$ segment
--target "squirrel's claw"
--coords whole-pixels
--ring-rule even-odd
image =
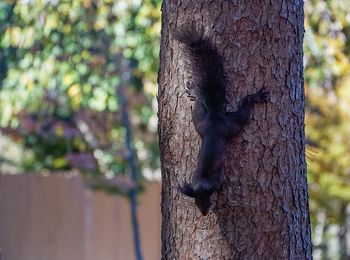
[[[191,101],[195,101],[196,99],[196,95],[195,95],[193,87],[191,83],[189,82],[187,82],[186,85],[185,94],[186,92],[187,96],[190,100]]]

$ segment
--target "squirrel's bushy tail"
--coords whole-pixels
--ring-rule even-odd
[[[201,35],[193,29],[194,30],[186,29],[188,30],[177,31],[175,34],[175,39],[184,44],[186,52],[185,53],[185,58],[188,62],[193,76],[194,76],[194,87],[197,88],[196,93],[200,95],[200,98],[203,98],[210,112],[222,112],[221,109],[225,104],[226,87],[223,66],[223,61],[222,56],[218,53],[217,49],[207,36]]]

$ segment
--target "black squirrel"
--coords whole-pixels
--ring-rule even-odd
[[[195,101],[192,113],[192,119],[196,130],[202,139],[197,166],[191,184],[186,184],[180,188],[181,192],[187,196],[195,198],[195,204],[203,215],[207,215],[211,204],[211,197],[213,193],[218,191],[223,181],[226,148],[226,144],[234,137],[238,135],[250,117],[254,103],[266,103],[269,97],[268,92],[263,88],[254,94],[248,95],[244,98],[242,103],[235,112],[227,112],[226,109],[227,102],[226,97],[226,83],[223,65],[223,59],[209,39],[204,36],[193,31],[178,31],[174,33],[175,39],[184,45],[186,64],[190,66],[194,84],[186,83],[186,92],[191,101]]]

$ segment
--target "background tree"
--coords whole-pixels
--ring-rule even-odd
[[[302,44],[304,27],[303,22],[303,1],[284,2],[280,5],[269,1],[247,3],[220,1],[164,1],[162,8],[163,13],[162,24],[161,59],[159,74],[159,124],[162,177],[162,212],[163,216],[162,237],[162,249],[163,259],[240,259],[244,258],[265,259],[274,258],[311,259],[311,248],[305,161],[304,154],[304,102]],[[191,122],[191,105],[184,94],[185,82],[188,78],[179,49],[179,44],[173,39],[173,33],[176,28],[187,26],[192,16],[196,24],[203,27],[210,38],[214,39],[218,50],[223,54],[225,71],[229,81],[227,92],[228,99],[237,103],[247,94],[253,93],[264,85],[270,93],[270,102],[265,106],[256,106],[250,121],[241,135],[228,146],[224,184],[222,190],[218,193],[213,211],[204,218],[195,207],[193,201],[179,194],[178,186],[191,177],[197,159],[199,140]]]

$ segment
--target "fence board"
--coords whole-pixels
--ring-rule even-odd
[[[23,175],[0,175],[0,236],[1,260],[115,260],[134,259],[129,205],[127,200],[118,196],[113,196],[100,192],[93,192],[86,190],[80,177],[67,178],[61,175],[45,177],[31,174]],[[156,182],[147,184],[145,193],[140,198],[138,211],[139,215],[142,249],[146,260],[160,259],[160,184]]]

